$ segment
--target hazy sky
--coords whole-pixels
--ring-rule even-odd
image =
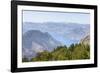
[[[70,23],[68,22],[73,23],[89,24],[90,22],[90,14],[86,13],[88,14],[84,13],[78,13],[72,12],[74,13],[60,12],[53,12],[39,11],[25,11],[24,9],[23,14],[23,22],[35,22],[39,23],[48,22],[61,22]]]

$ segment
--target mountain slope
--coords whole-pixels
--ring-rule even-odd
[[[80,42],[84,44],[86,44],[90,45],[90,35],[88,35],[82,39],[81,40]]]
[[[38,30],[31,30],[27,32],[23,35],[23,40],[22,38],[23,42],[22,40],[23,44],[23,51],[22,49],[23,53],[23,59],[25,57],[30,58],[36,56],[37,53],[39,52],[43,52],[45,50],[50,51],[55,50],[53,49],[60,45],[62,44],[53,38],[51,37],[53,36],[49,35],[50,34],[46,32],[44,33]]]

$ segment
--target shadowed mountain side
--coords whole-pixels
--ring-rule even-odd
[[[44,33],[38,30],[31,30],[29,31],[25,33],[24,32],[23,38],[23,42],[22,40],[23,44],[23,51],[22,49],[23,53],[23,58],[26,57],[28,58],[35,57],[38,52],[43,52],[44,50],[51,51],[55,49],[53,48],[57,48],[56,47],[61,45],[61,43],[53,38],[51,37],[53,36],[49,35],[50,34],[46,32]]]

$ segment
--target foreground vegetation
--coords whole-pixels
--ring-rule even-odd
[[[90,46],[89,45],[79,44],[74,44],[70,45],[70,47],[64,46],[60,46],[56,48],[51,52],[46,51],[46,50],[40,53],[38,53],[36,57],[31,59],[30,61],[26,58],[23,58],[22,61],[24,62],[28,62],[42,61],[51,61],[64,60],[75,60],[88,59],[90,58]]]

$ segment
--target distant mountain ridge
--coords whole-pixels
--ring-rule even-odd
[[[77,40],[80,40],[87,32],[90,33],[90,25],[88,24],[72,23],[70,22],[66,23],[62,22],[49,22],[37,23],[33,22],[35,23],[31,22],[24,22],[23,25],[23,34],[28,31],[31,30],[39,30],[45,32],[46,31],[47,32],[51,32],[50,35],[53,33],[54,34],[56,34],[64,37],[71,40],[74,38]]]
[[[60,23],[54,22],[50,22],[38,23],[28,22],[24,22],[23,25],[24,29],[23,27],[23,32],[26,32],[28,30],[32,30],[32,29],[36,30],[40,28],[41,28],[40,31],[43,27],[44,29],[48,28],[46,29],[51,28],[53,29],[54,28],[57,30],[55,27],[62,29],[66,28],[66,31],[68,29],[72,30],[72,27],[74,31],[74,28],[77,32],[77,28],[80,28],[82,31],[84,29],[89,31],[90,26],[91,25],[87,24],[73,23],[67,23],[61,22],[63,23],[59,22]]]
[[[50,51],[54,50],[55,47],[56,49],[56,47],[61,45],[61,43],[53,38],[51,37],[53,36],[49,35],[50,34],[46,32],[42,32],[38,30],[31,30],[29,31],[24,34],[22,39],[23,39],[22,43],[23,41],[23,57],[25,57],[29,58],[33,57],[39,52],[41,52],[45,50]]]

